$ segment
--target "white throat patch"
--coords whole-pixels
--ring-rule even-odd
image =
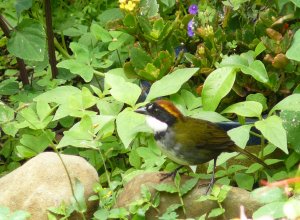
[[[156,133],[158,132],[162,132],[167,130],[168,126],[167,124],[151,116],[146,116],[146,122],[151,129]]]

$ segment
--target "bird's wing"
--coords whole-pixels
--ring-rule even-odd
[[[198,119],[191,118],[187,118],[185,124],[189,124],[187,128],[188,132],[182,132],[178,131],[176,132],[179,140],[187,145],[191,145],[195,146],[200,149],[202,148],[219,151],[231,151],[230,146],[234,145],[233,141],[228,136],[226,131],[214,124],[210,122]],[[185,126],[178,125],[179,130]]]

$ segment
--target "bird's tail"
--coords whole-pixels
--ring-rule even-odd
[[[233,147],[232,145],[232,150],[242,154],[246,156],[251,160],[254,162],[256,162],[260,164],[267,169],[270,169],[269,166],[256,156],[251,153],[248,151],[239,147],[234,145]]]

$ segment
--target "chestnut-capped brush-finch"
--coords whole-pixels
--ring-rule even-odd
[[[139,108],[135,112],[146,115],[146,121],[148,125],[154,132],[154,137],[162,151],[165,155],[175,162],[181,165],[196,165],[208,162],[213,159],[214,163],[212,177],[207,191],[213,186],[214,180],[214,174],[217,158],[223,152],[237,152],[243,154],[253,161],[258,163],[267,168],[269,167],[261,160],[249,152],[235,145],[228,135],[226,131],[219,127],[218,125],[208,121],[184,116],[170,101],[162,100],[158,100],[154,102],[149,103],[144,107]]]

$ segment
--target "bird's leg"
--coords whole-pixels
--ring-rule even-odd
[[[165,173],[161,174],[162,176],[160,180],[161,181],[162,181],[170,177],[172,177],[172,179],[174,179],[178,171],[183,167],[185,166],[181,165],[173,171],[168,173]]]
[[[217,158],[215,158],[213,164],[213,171],[212,176],[210,182],[208,186],[205,194],[207,195],[210,190],[211,189],[212,189],[214,184],[215,178],[215,170],[216,166]]]

